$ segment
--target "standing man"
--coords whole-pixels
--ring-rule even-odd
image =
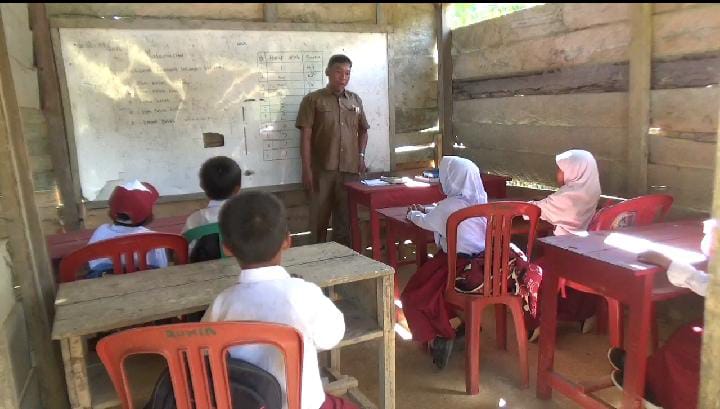
[[[304,187],[310,196],[310,222],[312,238],[314,243],[325,242],[329,218],[332,214],[333,240],[349,247],[350,241],[347,198],[344,182],[357,179],[358,174],[365,171],[364,153],[367,143],[367,131],[369,127],[360,96],[345,89],[349,81],[352,63],[346,55],[333,55],[329,60],[325,73],[328,77],[328,87],[310,93],[302,99],[295,126],[301,130],[302,179]]]

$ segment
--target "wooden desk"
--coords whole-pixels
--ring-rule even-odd
[[[100,278],[60,284],[55,303],[56,308],[52,338],[60,341],[65,369],[68,391],[72,407],[84,409],[106,407],[108,403],[119,403],[102,364],[88,370],[87,338],[97,333],[204,310],[221,291],[235,283],[240,271],[234,259],[224,259],[115,276],[110,275]],[[377,316],[370,316],[352,299],[339,300],[338,305],[345,315],[346,331],[344,339],[331,354],[330,373],[338,376],[331,380],[348,385],[348,377],[339,376],[339,348],[379,338],[384,340],[379,346],[380,408],[395,409],[395,354],[392,286],[393,282],[393,271],[389,266],[370,259],[334,242],[320,244],[291,248],[284,255],[284,265],[288,271],[320,286],[333,290],[333,286],[369,280],[376,281],[377,292],[371,303],[378,309]],[[354,386],[347,393],[364,408],[375,408]]]
[[[700,253],[700,243],[703,235],[701,221],[683,221],[620,229],[613,231],[590,232],[587,237],[568,235],[538,239],[548,263],[543,275],[543,294],[550,295],[557,294],[559,277],[566,278],[591,288],[603,295],[616,299],[629,307],[629,329],[626,337],[625,348],[627,352],[624,370],[624,387],[622,407],[628,408],[640,407],[645,385],[645,371],[650,331],[652,301],[656,296],[666,299],[689,293],[687,289],[672,286],[661,268],[637,262],[637,252],[642,251],[642,247],[633,245],[632,239],[643,239],[677,249]],[[569,397],[584,408],[609,408],[607,404],[594,397],[592,392],[611,385],[608,378],[605,383],[597,383],[593,386],[577,384],[572,382],[553,370],[557,317],[557,296],[546,296],[541,299],[541,331],[538,364],[537,397],[549,400],[554,389]]]
[[[369,209],[372,240],[372,259],[379,260],[381,255],[379,218],[375,211],[376,209],[416,204],[433,203],[441,200],[445,197],[439,184],[427,184],[423,186],[417,186],[409,187],[401,184],[395,185],[370,187],[358,182],[346,182],[345,186],[348,193],[348,201],[352,243],[353,249],[358,252],[362,252],[363,248],[358,219],[358,205],[363,205]],[[506,182],[513,179],[509,177],[486,174],[482,173],[481,177],[486,191],[489,197],[506,198]]]
[[[85,229],[64,233],[55,234],[46,236],[46,242],[53,267],[57,270],[61,259],[68,254],[86,245],[95,230],[96,229]],[[180,234],[189,215],[177,216],[158,219],[149,224],[148,228],[157,232],[167,233]]]

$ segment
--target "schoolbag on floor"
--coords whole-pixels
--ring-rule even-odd
[[[284,400],[280,384],[274,376],[265,370],[248,362],[235,358],[229,357],[228,362],[230,392],[233,409],[282,409]],[[150,401],[145,405],[144,409],[177,409],[169,371],[167,367],[161,374],[155,385]]]

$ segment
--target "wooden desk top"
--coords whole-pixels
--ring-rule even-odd
[[[203,310],[208,306],[221,291],[236,282],[240,270],[234,258],[217,260],[121,275],[111,275],[96,279],[82,280],[60,284],[55,303],[56,311],[52,335],[53,340],[74,336],[82,336]],[[291,274],[295,274],[322,287],[371,279],[394,274],[391,267],[361,255],[344,246],[332,242],[292,248],[285,253],[283,264]],[[374,319],[360,324],[376,329],[377,324]],[[346,316],[346,321],[356,318],[352,313],[341,307]],[[345,338],[352,337],[357,338],[356,334],[347,334]]]
[[[413,186],[407,186],[404,184],[392,184],[380,186],[368,186],[358,181],[346,182],[345,186],[359,192],[366,193],[378,192],[385,190],[421,189],[435,189],[440,190],[441,188],[439,183],[426,183],[413,180]],[[481,176],[483,184],[491,184],[500,183],[504,186],[507,181],[511,181],[512,177],[482,173]]]
[[[637,253],[650,249],[661,251],[670,257],[684,258],[694,263],[703,262],[705,258],[700,251],[700,245],[703,235],[702,221],[698,220],[673,222],[659,223],[644,226],[624,228],[612,231],[604,231],[590,232],[585,237],[569,235],[547,237],[538,239],[543,245],[553,247],[574,253],[630,271],[637,275],[642,275],[657,272],[659,267],[642,263],[637,260]]]

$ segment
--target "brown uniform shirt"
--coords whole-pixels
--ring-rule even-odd
[[[337,97],[330,89],[324,88],[310,93],[304,97],[300,105],[296,122],[296,128],[312,127],[311,142],[313,168],[354,173],[358,173],[359,157],[359,131],[369,129],[361,99],[357,94],[346,90]]]

